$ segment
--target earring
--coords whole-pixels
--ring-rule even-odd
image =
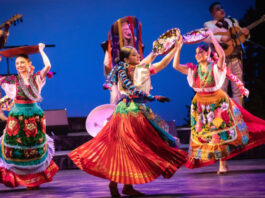
[[[125,68],[128,68],[129,66],[129,64],[125,62],[124,64]]]

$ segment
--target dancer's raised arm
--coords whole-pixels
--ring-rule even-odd
[[[176,46],[162,59],[162,60],[158,62],[153,64],[153,66],[155,69],[156,73],[160,71],[166,67],[170,62],[172,60],[177,49]]]
[[[183,65],[179,63],[180,56],[180,52],[183,44],[183,41],[181,37],[180,36],[179,40],[176,41],[176,51],[173,62],[173,68],[179,71],[184,74],[188,74],[188,67],[185,65]]]
[[[225,54],[222,48],[218,42],[217,41],[212,32],[213,31],[208,30],[207,33],[208,34],[217,53],[218,54],[218,58],[217,65],[219,69],[223,70],[225,66]]]
[[[44,51],[45,45],[46,44],[40,43],[39,44],[39,51],[43,60],[44,66],[44,67],[41,71],[41,79],[45,78],[45,77],[49,71],[51,67],[50,61],[48,57]]]
[[[141,61],[140,64],[149,64],[153,62],[157,55],[155,55],[152,51],[148,56]]]

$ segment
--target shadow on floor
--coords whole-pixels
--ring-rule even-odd
[[[150,198],[154,197],[159,198],[169,198],[178,197],[182,197],[191,196],[191,194],[179,193],[178,194],[174,193],[175,194],[147,194],[143,196],[138,196],[138,198]],[[132,196],[121,196],[124,198],[130,198],[134,196]]]
[[[265,169],[255,169],[251,170],[234,170],[230,171],[226,174],[224,174],[224,176],[233,175],[248,174],[253,174],[251,173],[255,174],[260,173],[265,173]],[[208,176],[206,177],[213,175],[217,175],[217,171],[215,172],[202,172],[190,173],[190,175],[195,175],[195,176],[197,175],[201,177],[202,176]]]

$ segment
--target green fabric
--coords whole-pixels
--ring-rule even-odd
[[[39,107],[37,103],[27,104],[21,104],[15,103],[9,114],[9,116],[16,117],[22,115],[25,117],[31,117],[35,115],[38,115],[43,116],[44,114],[43,110]]]
[[[128,106],[125,102],[121,101],[117,106],[115,110],[115,114],[119,113],[122,114],[128,114],[130,112],[138,113],[140,111],[138,107],[137,103],[131,102],[128,103]]]
[[[7,160],[2,156],[2,152],[1,151],[0,156],[6,163],[11,164],[13,164],[22,166],[37,165],[42,163],[43,162],[44,162],[48,155],[48,149],[47,149],[45,154],[44,154],[42,158],[35,160],[31,160],[26,162],[24,161],[19,161],[21,162],[15,161]]]
[[[152,126],[160,137],[165,141],[172,147],[177,147],[175,139],[168,133],[161,128],[154,120],[148,119],[148,114],[150,114],[151,110],[148,106],[143,104],[131,101],[129,101],[126,103],[122,101],[120,101],[115,110],[115,114],[119,113],[122,114],[126,114],[126,115],[131,112],[136,113],[137,113],[141,112]],[[141,106],[141,109],[138,107]]]
[[[41,122],[44,117],[44,113],[42,109],[36,103],[30,104],[19,104],[15,103],[12,109],[9,114],[7,125],[3,138],[4,140],[4,144],[1,144],[1,150],[6,156],[9,160],[6,159],[5,160],[1,152],[1,159],[2,157],[7,163],[21,165],[33,165],[38,164],[42,162],[46,159],[47,154],[47,150],[44,146],[46,143],[46,135],[44,130],[45,128],[45,123],[42,128]],[[25,162],[25,160],[29,160],[31,159],[37,159],[31,161]],[[45,150],[46,149],[45,156],[41,157]],[[17,130],[11,130],[12,128]],[[20,162],[15,161],[19,160]]]
[[[170,134],[165,131],[154,122],[152,120],[148,119],[149,123],[153,126],[157,133],[161,138],[162,139],[167,142],[170,146],[175,148],[176,147],[177,147],[175,139]]]
[[[12,145],[25,146],[29,147],[39,145],[45,142],[46,138],[45,134],[42,132],[40,120],[43,118],[44,114],[43,110],[36,104],[38,103],[28,104],[19,104],[15,103],[12,109],[9,114],[9,117],[12,117],[18,120],[19,124],[19,130],[18,134],[14,136],[9,136],[6,132],[4,138],[5,143]],[[38,132],[37,132],[36,136],[32,137],[34,136],[27,137],[24,130],[25,124],[25,120],[27,119],[33,119],[35,120]],[[36,119],[36,115],[38,118],[40,119]],[[19,143],[18,140],[21,142],[23,143]],[[42,140],[41,142],[39,141]]]

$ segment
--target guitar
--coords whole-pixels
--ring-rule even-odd
[[[21,14],[17,14],[15,15],[0,25],[0,29],[4,27],[8,22],[15,26],[17,23],[22,22],[22,15]]]
[[[1,29],[1,28],[5,27],[6,24],[10,23],[10,24],[15,26],[17,23],[22,22],[22,16],[21,14],[17,14],[15,15],[8,20],[1,24],[0,26],[0,49],[4,47],[6,42],[7,42],[8,34],[5,33],[9,32],[7,30],[9,29],[7,29],[3,32]]]
[[[240,30],[240,27],[231,27],[228,31],[224,32],[217,32],[213,34],[216,35],[222,35],[230,37],[231,39],[228,41],[220,44],[222,47],[224,51],[226,56],[230,55],[234,51],[235,47],[240,46],[240,43],[244,43],[246,39],[247,36],[243,34]],[[250,30],[254,28],[265,21],[265,15],[263,15],[260,19],[252,23],[246,27],[249,31]],[[238,39],[237,37],[238,34]]]

